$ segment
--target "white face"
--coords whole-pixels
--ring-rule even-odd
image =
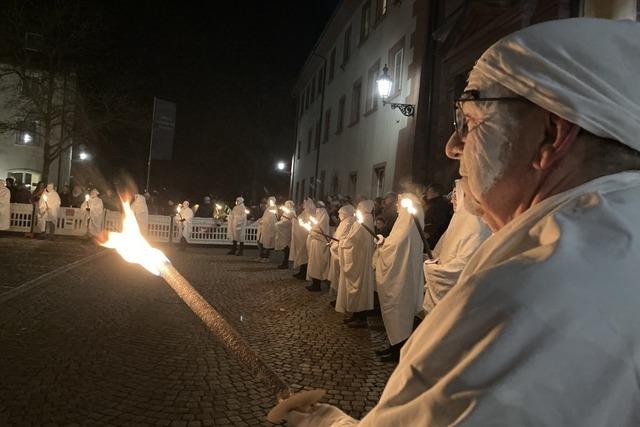
[[[52,184],[48,184],[46,188],[48,192],[49,191],[53,191],[54,189],[54,185]]]

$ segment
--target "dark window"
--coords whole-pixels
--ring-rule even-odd
[[[314,149],[316,149],[317,150],[320,144],[321,134],[321,125],[319,120],[316,124],[315,129],[315,140]]]
[[[313,103],[315,99],[316,83],[315,77],[313,77],[310,86],[310,104],[312,104]]]
[[[299,187],[300,182],[296,182],[295,187],[295,199],[296,203],[299,203],[300,201],[300,195],[299,191],[300,189],[300,185]]]
[[[390,98],[398,95],[402,90],[403,85],[404,51],[405,38],[404,37],[394,45],[389,51],[389,60],[388,64],[389,70],[389,74],[393,83],[391,91]]]
[[[325,70],[323,66],[319,71],[318,73],[317,80],[317,96],[319,97],[321,94],[323,90],[324,82],[324,72]]]
[[[307,153],[308,155],[311,151],[312,140],[313,134],[313,126],[311,126],[308,131],[307,140]]]
[[[340,97],[338,104],[338,111],[337,122],[336,133],[340,133],[343,130],[344,124],[345,107],[346,103],[346,96],[344,95]]]
[[[372,194],[376,197],[382,197],[384,193],[385,175],[385,166],[386,165],[383,164],[374,166],[373,175],[373,189]]]
[[[365,112],[372,112],[378,108],[378,100],[379,96],[376,81],[379,76],[380,72],[380,60],[377,60],[372,67],[368,70],[367,85],[366,99]]]
[[[306,194],[305,179],[302,179],[301,184],[301,192],[302,190],[301,198],[302,200],[306,199]]]
[[[298,140],[296,150],[296,155],[297,159],[300,159],[300,154],[302,141]]]
[[[352,197],[356,197],[357,185],[357,172],[351,172],[349,176],[349,195]]]
[[[351,104],[351,111],[350,126],[356,123],[359,121],[361,101],[361,96],[362,84],[361,79],[358,79],[353,86]]]
[[[377,0],[376,15],[376,23],[381,21],[382,18],[386,15],[388,6],[388,0]]]
[[[344,34],[343,46],[342,65],[343,66],[347,63],[350,57],[351,37],[351,32],[352,28],[350,25],[346,30]]]
[[[329,140],[329,135],[331,127],[330,125],[331,119],[331,109],[327,109],[325,113],[324,122],[324,128],[323,143],[327,143]]]
[[[331,52],[329,58],[329,72],[328,79],[330,83],[333,80],[335,73],[336,51],[336,48],[334,47]]]
[[[39,146],[40,144],[40,139],[37,133],[37,126],[35,121],[31,120],[23,120],[19,125],[19,127],[16,133],[16,145]]]
[[[362,6],[361,16],[360,39],[360,43],[363,43],[369,35],[370,27],[371,5],[370,0]]]

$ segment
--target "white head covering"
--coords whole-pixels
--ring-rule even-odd
[[[5,187],[6,185],[6,181],[4,179],[0,179],[0,188]]]
[[[640,85],[636,84],[640,71],[640,24],[630,21],[618,21],[588,18],[575,18],[546,22],[528,27],[503,38],[486,51],[478,61],[472,73],[477,73],[504,86],[541,107],[598,136],[618,141],[640,152]]]
[[[52,183],[48,183],[46,187],[46,190],[50,192],[50,191],[54,191],[54,184]]]
[[[244,202],[244,198],[242,197],[237,197],[236,200],[236,205],[243,204]]]
[[[288,209],[293,210],[295,209],[295,205],[293,201],[291,200],[287,200],[284,205],[288,208]]]
[[[354,218],[355,212],[355,208],[351,205],[345,205],[340,208],[338,212],[340,220],[343,221],[348,218]]]

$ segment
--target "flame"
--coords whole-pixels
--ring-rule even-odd
[[[360,210],[356,210],[355,216],[356,216],[358,222],[361,224],[364,222],[364,217],[361,211]]]
[[[415,215],[417,212],[416,208],[414,207],[413,202],[410,198],[405,198],[401,200],[401,206],[406,209],[411,215]]]
[[[245,214],[248,214],[246,215],[250,214],[250,211],[248,209],[245,209]]]
[[[269,211],[270,213],[277,214],[277,210],[275,209],[270,209]]]
[[[169,262],[163,252],[155,248],[151,247],[141,234],[139,227],[134,214],[130,207],[129,202],[123,200],[123,205],[124,217],[122,227],[122,232],[109,232],[107,240],[100,244],[105,247],[115,249],[127,262],[140,264],[147,270],[155,275],[159,275],[163,265]]]
[[[291,210],[285,206],[280,206],[280,209],[286,213],[291,213]]]
[[[269,206],[273,207],[274,205],[275,207],[275,203],[272,199],[270,200],[269,201]]]
[[[220,204],[216,203],[215,205],[216,209],[222,209],[222,206]]]
[[[313,225],[318,224],[318,222],[316,218],[312,217],[310,217],[310,218],[311,223],[315,224]]]
[[[176,212],[179,213],[180,213],[181,205],[178,205],[176,208]]]
[[[46,194],[43,194],[42,199],[43,197],[44,202],[47,202],[48,198]]]
[[[312,226],[310,222],[305,222],[301,219],[298,220],[298,221],[300,225],[308,231],[310,232],[312,228]]]
[[[85,196],[85,201],[88,202],[90,198],[90,197],[87,193]]]

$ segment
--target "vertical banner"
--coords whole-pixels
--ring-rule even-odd
[[[176,104],[172,102],[156,98],[155,97],[154,104],[153,121],[152,125],[151,144],[151,151],[150,158],[153,160],[172,160],[174,138],[176,119]]]

